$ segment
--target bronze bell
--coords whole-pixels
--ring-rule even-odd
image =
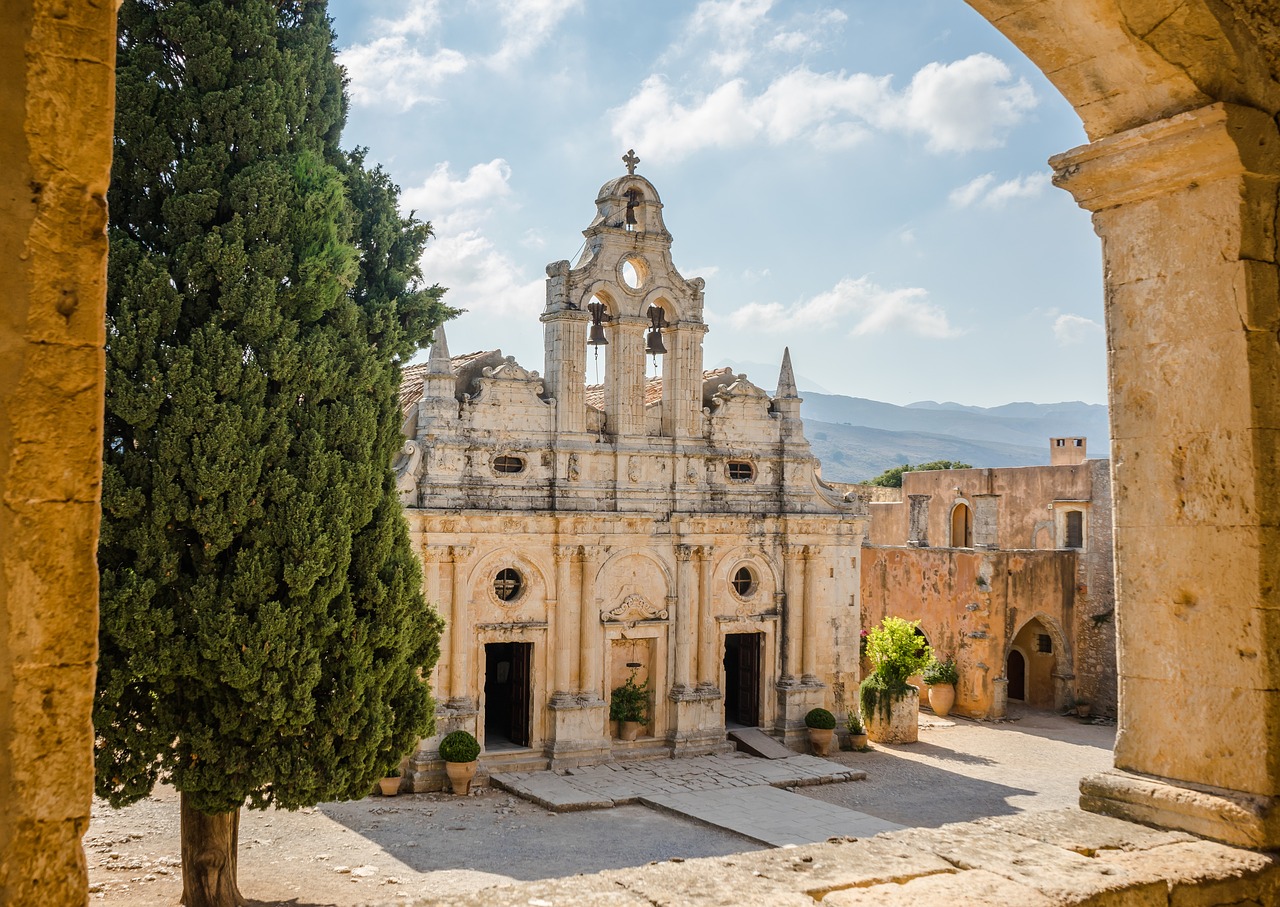
[[[662,341],[661,332],[658,328],[651,328],[646,336],[646,342],[645,353],[656,356],[668,353]]]
[[[608,345],[609,341],[606,339],[603,323],[595,322],[590,325],[588,344],[593,346]]]

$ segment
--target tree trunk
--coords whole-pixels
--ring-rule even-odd
[[[227,813],[212,815],[201,813],[190,806],[186,794],[180,794],[183,893],[182,902],[185,907],[242,907],[247,903],[239,892],[237,880],[237,861],[239,809]]]

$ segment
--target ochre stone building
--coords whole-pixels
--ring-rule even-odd
[[[1053,438],[1050,466],[906,472],[897,501],[872,501],[867,542],[862,552],[861,581],[864,628],[890,615],[916,621],[939,658],[955,658],[960,675],[954,711],[975,718],[1002,717],[1008,700],[1038,708],[1059,709],[1086,700],[1096,714],[1116,714],[1115,622],[1110,465],[1107,459],[1087,459],[1085,438]]]
[[[1103,243],[1117,576],[1118,733],[1114,771],[1082,781],[1083,806],[1252,848],[1280,848],[1280,377],[1280,272],[1275,224],[1280,170],[1280,12],[1270,0],[968,0],[1045,73],[1081,118],[1090,143],[1052,159],[1057,182],[1089,210]],[[36,905],[85,903],[88,889],[80,840],[89,818],[97,587],[95,566],[105,306],[105,192],[110,169],[115,33],[114,3],[6,0],[0,36],[0,417],[0,902]],[[934,900],[953,899],[963,884],[970,871],[934,877]],[[767,903],[761,871],[737,877],[741,899]],[[1199,891],[1201,903],[1240,903],[1239,892],[1224,886]],[[863,902],[890,902],[905,889],[897,883],[863,891]]]
[[[672,262],[661,202],[653,184],[631,171],[600,188],[581,259],[550,264],[544,313],[545,375],[539,375],[494,351],[449,358],[443,329],[438,330],[429,363],[409,369],[402,394],[408,443],[397,469],[411,533],[424,561],[427,593],[449,620],[433,686],[441,702],[440,732],[465,727],[485,744],[487,762],[511,750],[558,767],[661,747],[682,754],[724,747],[726,723],[764,728],[791,742],[799,741],[805,713],[814,706],[836,707],[856,678],[859,620],[856,564],[865,524],[865,508],[824,484],[804,434],[791,363],[785,352],[775,394],[728,370],[703,370],[703,280],[682,278]],[[632,676],[651,688],[650,718],[641,741],[629,744],[610,738],[609,692]],[[418,789],[437,784],[435,738],[415,758]],[[587,387],[584,376],[599,367],[604,381]]]

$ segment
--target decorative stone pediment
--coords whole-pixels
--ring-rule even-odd
[[[637,593],[628,594],[618,605],[611,609],[601,611],[601,622],[632,623],[640,621],[657,620],[668,620],[669,613],[666,607],[661,607],[649,601],[643,596]]]

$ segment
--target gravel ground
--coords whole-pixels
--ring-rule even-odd
[[[241,890],[255,907],[347,907],[474,890],[513,879],[530,880],[637,865],[673,857],[712,856],[757,849],[759,845],[737,835],[636,806],[558,815],[494,789],[463,798],[433,794],[374,797],[294,812],[242,812],[239,875]],[[922,826],[1076,804],[1080,776],[1110,767],[1115,729],[1043,713],[1022,712],[1016,721],[998,724],[925,722],[918,745],[875,747],[868,753],[838,753],[835,760],[868,773],[867,781],[797,789],[799,793],[905,825]],[[152,797],[120,811],[97,801],[85,841],[93,903],[148,907],[173,907],[181,896],[177,794],[163,787]]]

